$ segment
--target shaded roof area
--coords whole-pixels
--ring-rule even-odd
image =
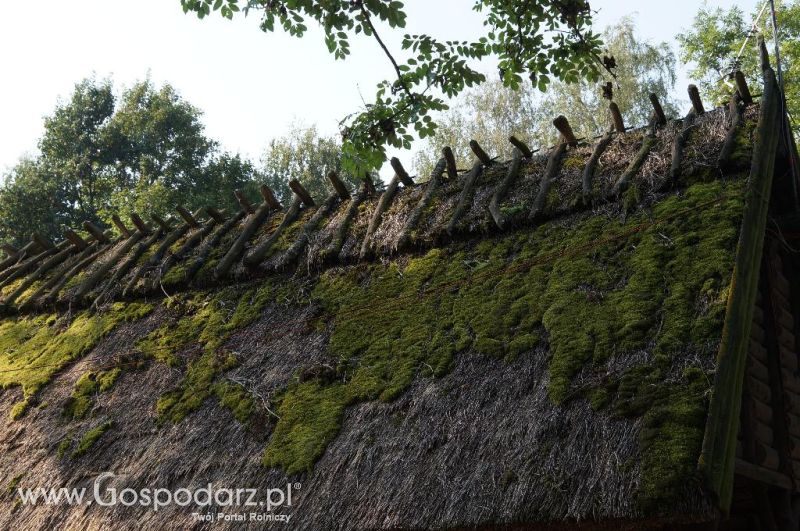
[[[80,242],[18,252],[0,273],[0,291],[6,316],[0,323],[0,412],[14,417],[3,437],[2,469],[22,486],[38,486],[50,477],[65,485],[88,484],[91,471],[108,470],[128,474],[118,485],[181,487],[205,485],[277,487],[293,480],[303,483],[291,512],[298,527],[421,528],[605,520],[655,528],[715,518],[714,500],[705,491],[697,469],[743,214],[758,106],[737,104],[656,126],[569,145],[568,141],[540,155],[518,151],[513,161],[485,161],[461,172],[443,162],[429,180],[416,184],[398,176],[381,195],[366,186],[346,194],[270,206],[268,190],[261,205],[243,205],[242,212],[139,226],[126,237],[82,236]],[[137,525],[190,526],[190,511],[173,507],[157,513],[141,508],[87,509],[24,506],[5,518],[33,525],[49,520],[83,528],[137,516]]]

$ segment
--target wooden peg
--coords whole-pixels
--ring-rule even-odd
[[[377,192],[371,175],[366,172],[363,180],[364,188],[368,195],[373,195]]]
[[[179,205],[176,208],[176,210],[181,217],[186,223],[190,227],[195,228],[199,226],[199,224],[195,216],[183,207],[184,206]]]
[[[144,222],[137,213],[133,212],[130,214],[130,218],[135,227],[139,230],[140,233],[145,234],[150,234],[150,229]]]
[[[213,219],[217,223],[221,223],[225,222],[226,218],[220,211],[213,207],[209,206],[205,208],[205,210],[209,217]]]
[[[124,238],[128,238],[132,235],[130,231],[121,220],[118,215],[114,214],[112,217],[112,221],[119,231]]]
[[[666,125],[667,121],[663,108],[656,94],[654,93],[650,93],[649,96],[650,101],[653,107],[656,118],[656,123],[661,126]]]
[[[471,149],[480,162],[485,165],[488,165],[492,163],[492,159],[481,147],[475,139],[469,141],[469,145]]]
[[[110,242],[110,240],[104,232],[98,227],[89,221],[84,221],[82,225],[85,230],[91,234],[94,239],[100,243],[106,244]]]
[[[271,188],[266,185],[261,184],[260,188],[260,192],[262,199],[266,202],[270,209],[277,210],[282,209],[282,205],[276,198]]]
[[[240,190],[235,190],[234,194],[237,200],[243,211],[244,211],[248,214],[254,214],[255,210],[250,202],[244,195]]]
[[[345,185],[341,180],[338,175],[335,171],[331,171],[327,173],[327,177],[331,183],[332,186],[338,195],[342,200],[346,200],[350,198],[350,194],[347,189]]]
[[[393,157],[389,160],[391,165],[398,177],[404,186],[413,186],[414,182],[402,165],[398,158]]]
[[[70,229],[66,229],[64,232],[64,236],[74,247],[80,251],[84,250],[87,246],[87,243],[77,233]]]
[[[560,115],[553,120],[553,124],[561,134],[568,145],[573,146],[573,147],[577,145],[577,140],[566,117]]]
[[[151,214],[151,218],[162,230],[165,233],[170,231],[170,225],[162,218],[159,215],[155,214]]]
[[[31,240],[37,243],[42,249],[47,250],[51,249],[54,247],[53,243],[38,232],[32,232]]]
[[[524,158],[532,158],[533,153],[524,142],[512,135],[509,138],[510,143],[516,147],[520,151]]]
[[[753,103],[753,99],[745,78],[744,74],[738,69],[734,74],[735,83],[736,83],[737,90],[742,100],[745,105],[749,105]]]
[[[297,179],[294,179],[289,182],[289,186],[294,193],[298,196],[306,207],[311,207],[315,206],[315,203],[310,195]]]
[[[454,156],[452,150],[449,146],[445,146],[442,151],[442,155],[446,161],[446,168],[449,179],[454,179],[458,176],[456,164]]]
[[[698,116],[704,114],[705,111],[699,93],[697,86],[691,83],[688,87],[688,93],[693,107],[695,111]]]
[[[621,133],[625,133],[625,127],[621,112],[616,102],[612,101],[609,105],[609,110],[611,114],[614,127],[615,131]]]

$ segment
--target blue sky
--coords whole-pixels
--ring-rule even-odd
[[[317,125],[323,133],[336,133],[338,120],[357,109],[374,94],[375,83],[392,75],[392,69],[373,40],[363,37],[353,40],[351,58],[336,62],[324,46],[320,32],[312,31],[301,40],[280,33],[264,34],[259,30],[257,16],[228,21],[215,16],[202,21],[182,12],[179,0],[39,0],[4,3],[0,22],[0,61],[4,82],[0,84],[0,171],[9,168],[25,153],[33,153],[42,131],[42,118],[51,113],[59,98],[68,97],[75,83],[87,76],[111,77],[119,88],[149,75],[155,83],[169,82],[190,102],[201,110],[208,135],[220,141],[224,149],[258,160],[270,139],[283,134],[292,122]],[[599,10],[595,24],[599,28],[634,13],[641,36],[653,42],[668,41],[677,52],[673,34],[689,26],[700,2],[689,0],[663,2],[623,0],[592,0],[592,9]],[[471,11],[472,0],[406,0],[408,33],[430,33],[440,38],[472,39],[482,28],[480,15]],[[759,0],[720,0],[707,3],[727,7],[736,4],[750,13]],[[688,80],[684,72],[679,72],[677,94],[684,95]],[[389,47],[399,54],[399,37],[385,34]],[[410,164],[411,152],[397,153]]]

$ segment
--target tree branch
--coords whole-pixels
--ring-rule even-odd
[[[379,35],[375,27],[372,22],[368,12],[361,4],[361,12],[365,20],[369,27],[372,34],[392,64],[402,87],[410,99],[415,99],[404,79],[398,64]]]

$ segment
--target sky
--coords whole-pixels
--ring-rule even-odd
[[[373,39],[358,35],[351,43],[352,54],[346,61],[335,61],[323,43],[321,31],[312,29],[302,40],[278,32],[266,34],[259,29],[257,13],[227,21],[217,15],[201,20],[183,12],[179,0],[48,0],[4,2],[0,14],[0,144],[0,172],[4,173],[26,154],[34,154],[43,130],[43,118],[52,113],[59,100],[68,98],[75,84],[86,77],[111,78],[119,90],[147,77],[157,84],[170,83],[186,100],[202,111],[207,135],[220,142],[222,148],[258,162],[270,140],[284,134],[292,124],[316,125],[323,134],[336,134],[341,118],[360,109],[373,96],[376,83],[393,75],[392,68]],[[669,42],[677,54],[674,35],[689,25],[700,3],[696,0],[647,1],[635,0],[591,0],[597,30],[627,15],[634,15],[640,36],[650,42]],[[406,0],[407,33],[428,33],[442,39],[472,39],[483,30],[481,15],[470,10],[473,0]],[[749,14],[760,0],[710,0],[707,4],[727,8],[736,4]],[[399,42],[403,32],[393,35],[385,30],[382,35],[391,49],[401,58]],[[680,65],[676,94],[683,97],[688,80],[684,66]],[[411,151],[393,153],[411,166]]]

